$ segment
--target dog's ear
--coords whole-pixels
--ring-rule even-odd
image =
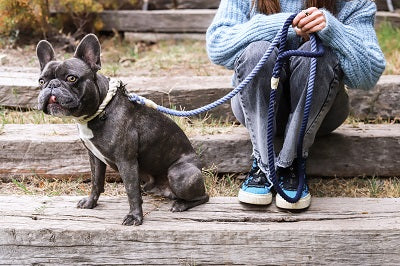
[[[37,45],[36,49],[36,53],[39,60],[40,66],[40,70],[42,71],[48,62],[55,60],[55,54],[54,50],[52,46],[49,42],[45,40],[41,40]]]
[[[101,65],[100,56],[101,50],[100,43],[96,35],[92,34],[88,34],[82,39],[77,48],[75,52],[74,57],[78,58],[82,60],[95,72],[101,69]]]

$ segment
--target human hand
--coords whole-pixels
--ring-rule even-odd
[[[324,14],[318,8],[314,7],[311,7],[305,10],[304,10],[298,14],[297,15],[294,19],[292,23],[293,28],[294,27],[296,34],[302,37],[303,39],[308,40],[309,38],[309,34],[317,32],[325,28],[326,26],[326,19]]]

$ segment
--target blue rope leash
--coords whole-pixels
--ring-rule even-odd
[[[302,155],[303,141],[308,120],[314,85],[316,69],[316,57],[322,56],[324,52],[323,46],[317,39],[314,35],[310,35],[311,51],[289,50],[285,50],[288,30],[296,14],[292,14],[286,21],[271,43],[269,47],[261,59],[250,73],[238,86],[225,96],[209,104],[199,108],[187,111],[178,111],[158,105],[152,101],[145,98],[134,93],[129,93],[128,97],[130,101],[149,106],[161,112],[171,115],[184,117],[197,115],[210,110],[224,103],[229,100],[246,87],[252,79],[256,76],[267,60],[275,47],[279,46],[279,50],[277,60],[274,67],[271,82],[271,86],[270,99],[268,111],[267,138],[269,163],[268,164],[270,173],[268,178],[273,185],[276,191],[287,201],[291,203],[295,203],[300,199],[305,181],[305,160]],[[285,194],[279,184],[276,176],[275,163],[275,156],[273,144],[273,133],[274,115],[276,92],[279,82],[280,73],[282,69],[285,59],[293,56],[311,57],[310,72],[307,89],[304,113],[297,146],[297,152],[299,175],[299,183],[295,197],[292,198]]]
[[[161,112],[171,115],[184,117],[197,115],[210,110],[224,103],[234,97],[238,93],[244,89],[249,83],[257,74],[263,66],[269,57],[273,50],[278,44],[282,35],[286,35],[287,35],[287,28],[285,34],[284,33],[285,29],[283,27],[275,37],[271,44],[263,56],[254,68],[244,80],[234,89],[226,95],[219,99],[209,104],[199,108],[187,111],[180,111],[164,107],[157,104],[145,98],[134,93],[127,94],[130,101],[136,102],[143,105],[147,105],[156,109]]]
[[[271,83],[270,99],[268,112],[267,135],[268,157],[269,179],[278,194],[283,198],[290,203],[296,203],[301,197],[305,181],[305,160],[302,154],[304,137],[309,115],[311,104],[316,73],[316,57],[322,56],[324,52],[324,48],[314,35],[310,35],[311,52],[292,50],[284,51],[284,45],[286,41],[286,37],[282,35],[277,61],[274,67],[272,78],[275,81]],[[274,120],[274,115],[276,100],[276,92],[278,85],[280,73],[283,65],[284,59],[294,55],[307,57],[311,57],[310,72],[306,94],[306,97],[303,117],[298,139],[297,148],[298,172],[298,176],[299,180],[296,194],[293,198],[287,195],[282,189],[277,179],[275,165],[275,155],[273,142]],[[285,23],[291,24],[290,18],[294,19],[295,15],[292,15]]]

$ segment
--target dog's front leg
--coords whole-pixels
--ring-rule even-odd
[[[104,192],[105,173],[106,171],[106,164],[104,163],[95,156],[94,156],[92,152],[89,151],[90,164],[91,168],[91,180],[92,186],[90,196],[86,198],[81,199],[78,203],[78,208],[82,208],[91,209],[97,206],[97,202],[101,193]]]
[[[130,161],[119,163],[118,168],[120,174],[124,184],[128,198],[130,209],[129,213],[125,217],[122,224],[125,225],[138,225],[142,224],[143,219],[142,204],[142,200],[140,186],[140,182],[138,164],[136,158],[134,161]]]

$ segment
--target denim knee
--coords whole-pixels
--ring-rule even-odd
[[[235,75],[235,79],[240,82],[249,74],[258,63],[265,53],[270,46],[270,42],[266,41],[256,41],[258,42],[253,42],[248,45],[240,56],[236,60],[234,65]],[[260,72],[265,73],[264,71],[272,72],[273,67],[275,63],[278,49],[274,47],[274,50],[269,57],[263,68]]]
[[[317,57],[317,64],[324,67],[323,68],[326,72],[327,71],[333,75],[333,71],[334,72],[336,67],[339,63],[339,61],[336,55],[331,48],[327,47],[324,47],[324,52],[323,56],[319,57]],[[297,67],[295,66],[300,66],[309,65],[309,63],[311,59],[309,57],[295,56],[291,58],[290,63],[290,70],[291,72]],[[301,50],[310,51],[311,49],[311,44],[309,41],[305,43],[298,49]],[[319,66],[317,69],[318,70],[322,69]]]

